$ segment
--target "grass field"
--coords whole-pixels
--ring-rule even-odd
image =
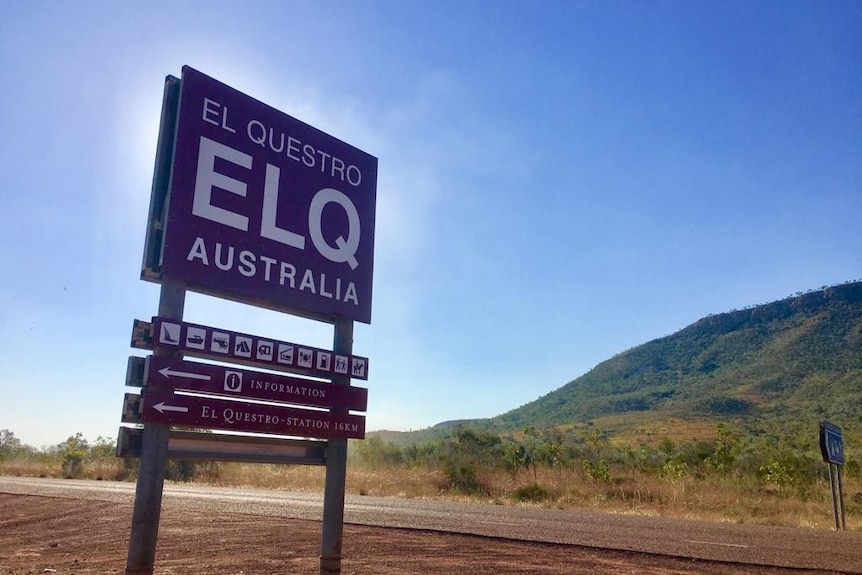
[[[452,484],[452,478],[445,470],[433,465],[413,466],[382,464],[370,465],[353,454],[348,468],[347,493],[352,495],[473,501],[499,505],[524,505],[579,510],[822,529],[834,529],[829,482],[819,478],[803,490],[766,484],[744,477],[700,477],[695,474],[667,474],[663,477],[645,473],[635,468],[611,467],[607,477],[592,477],[583,469],[536,467],[515,473],[478,468],[474,483],[483,487],[478,490],[462,489]],[[247,486],[291,491],[322,492],[325,474],[323,467],[267,464],[209,463],[182,466],[172,461],[168,475],[190,481],[223,486]],[[64,477],[64,466],[59,455],[0,459],[0,475]],[[75,476],[88,479],[134,481],[134,462],[107,456],[83,461]],[[862,487],[856,479],[847,477],[843,483],[847,529],[862,531]]]

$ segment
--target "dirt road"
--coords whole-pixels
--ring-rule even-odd
[[[622,550],[602,550],[581,545],[516,541],[508,537],[453,534],[431,529],[410,529],[349,525],[345,526],[343,573],[358,575],[455,574],[564,574],[629,573],[663,575],[712,574],[790,575],[862,572],[862,565],[855,563],[842,568],[806,569],[749,565],[737,562],[701,560]],[[201,505],[201,498],[166,497],[163,509],[155,573],[161,575],[194,574],[317,573],[321,526],[318,520],[286,517],[273,513],[250,512],[230,505]],[[31,495],[9,492],[14,483],[0,481],[0,575],[123,573],[132,503],[125,485],[120,488],[107,484],[110,502],[80,495],[86,491],[73,489],[61,496]],[[851,533],[846,536],[846,545],[859,545],[859,534]],[[314,504],[304,506],[313,515]]]

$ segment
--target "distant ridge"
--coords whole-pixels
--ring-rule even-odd
[[[767,430],[782,433],[795,433],[812,429],[820,419],[830,419],[862,431],[862,280],[803,293],[775,302],[705,317],[673,334],[627,350],[603,362],[584,375],[537,400],[490,419],[445,422],[428,429],[387,438],[410,442],[447,436],[455,426],[465,424],[478,429],[502,433],[515,433],[530,425],[538,429],[563,428],[594,425],[619,435],[644,438],[657,434],[691,438],[717,421],[733,423],[750,431]]]

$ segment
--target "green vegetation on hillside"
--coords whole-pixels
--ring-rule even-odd
[[[549,395],[491,420],[492,425],[511,430],[528,425],[549,428],[630,412],[657,411],[686,421],[701,419],[732,421],[750,429],[776,427],[795,433],[814,427],[820,419],[832,419],[857,429],[862,421],[862,283],[852,283],[749,309],[707,317],[676,333],[619,354]]]
[[[673,334],[622,352],[557,390],[523,406],[490,419],[448,422],[423,431],[389,438],[398,442],[425,441],[450,436],[453,428],[461,424],[496,433],[511,433],[529,426],[541,429],[578,429],[593,425],[636,442],[638,438],[651,437],[656,443],[663,438],[688,439],[701,436],[718,422],[731,423],[751,433],[806,436],[817,432],[818,421],[828,419],[845,428],[845,435],[852,441],[862,435],[862,282],[853,282],[742,310],[708,316]]]

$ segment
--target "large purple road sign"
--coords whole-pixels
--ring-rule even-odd
[[[370,323],[371,311],[377,167],[376,158],[188,67],[183,68],[177,131],[160,273],[185,280],[192,290],[319,319],[341,318]]]

